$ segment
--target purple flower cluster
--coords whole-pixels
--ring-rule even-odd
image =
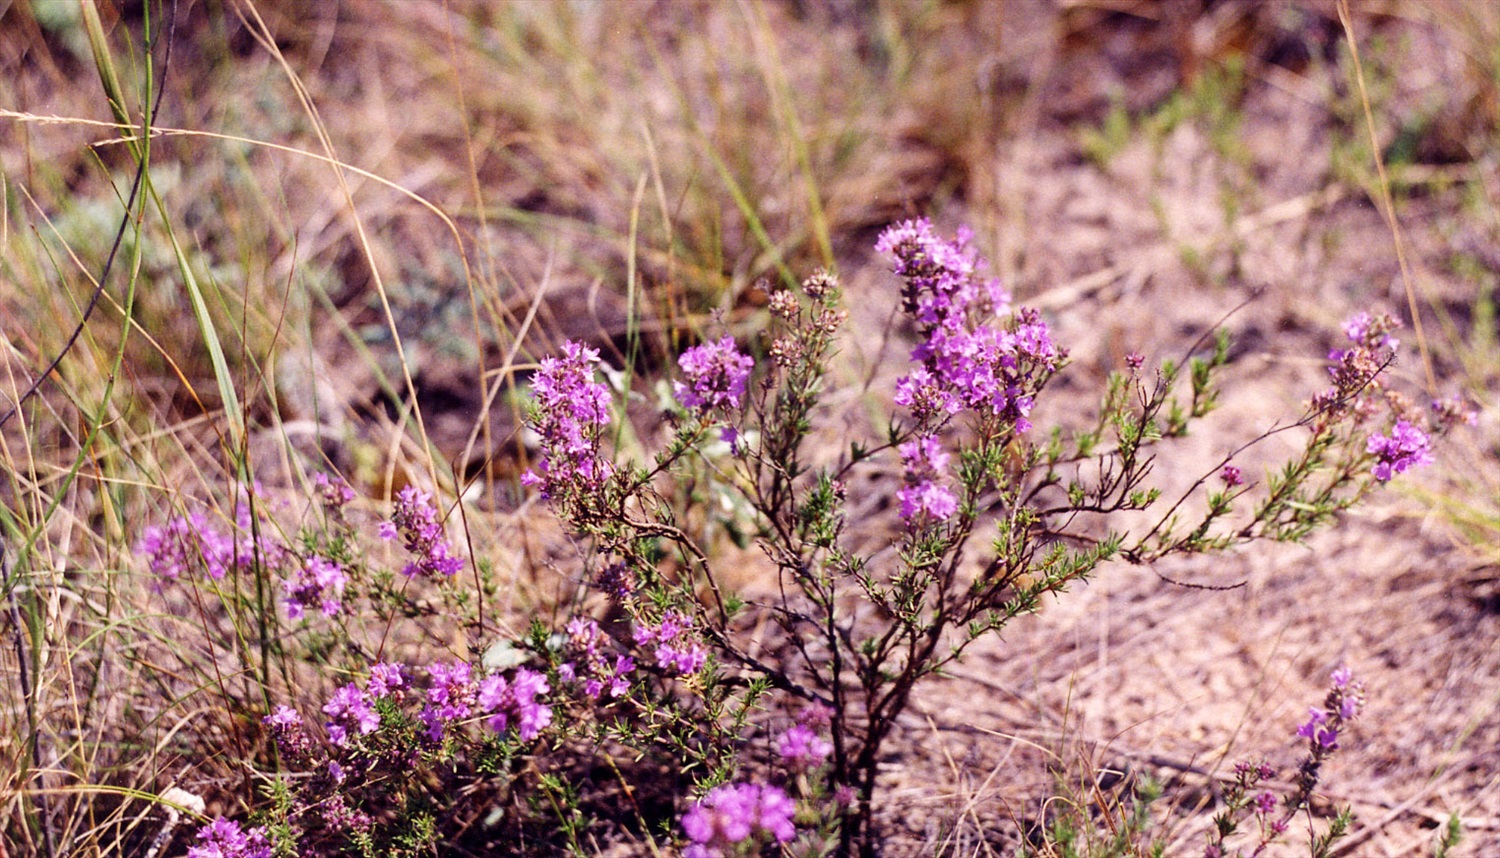
[[[594,381],[594,365],[600,362],[598,351],[573,341],[564,342],[562,357],[545,357],[531,381],[535,407],[529,419],[531,426],[541,437],[542,457],[535,469],[521,476],[522,485],[538,487],[542,497],[550,499],[571,489],[581,492],[596,492],[612,472],[612,466],[601,457],[599,447],[601,430],[610,421],[608,388]]]
[[[994,315],[1001,315],[1009,311],[1010,299],[997,280],[979,282],[975,277],[986,265],[969,245],[973,233],[968,227],[960,227],[953,241],[944,241],[934,233],[930,221],[921,218],[896,224],[886,229],[874,245],[877,252],[892,256],[895,262],[894,271],[906,281],[903,291],[903,310],[925,329],[947,326],[959,326],[969,306],[977,304]]]
[[[264,717],[263,722],[270,730],[274,741],[283,755],[295,760],[309,758],[312,751],[312,744],[305,730],[302,718],[296,710],[286,705],[280,705],[273,713]]]
[[[1051,339],[1050,331],[1035,311],[1024,308],[1011,315],[1008,296],[994,280],[980,282],[977,275],[985,265],[968,245],[972,232],[962,228],[952,242],[937,237],[927,219],[903,222],[887,229],[876,243],[876,250],[894,258],[894,271],[906,281],[903,290],[904,310],[914,319],[924,339],[911,354],[916,367],[897,383],[896,402],[909,409],[919,422],[941,421],[967,408],[982,416],[998,418],[1023,433],[1030,428],[1029,416],[1036,391],[1066,355]],[[984,320],[1007,316],[1005,327],[993,327]]]
[[[1346,321],[1342,327],[1347,339],[1357,347],[1369,349],[1388,349],[1394,352],[1399,346],[1399,340],[1390,336],[1390,332],[1399,328],[1402,323],[1385,313],[1372,315],[1368,312],[1360,312]]]
[[[330,478],[326,473],[318,472],[313,475],[312,480],[323,506],[331,511],[338,511],[355,499],[355,492],[346,482],[337,478]]]
[[[1220,473],[1220,477],[1228,488],[1234,488],[1243,485],[1244,480],[1242,472],[1240,468],[1231,464],[1226,464],[1222,469]]]
[[[708,342],[685,351],[677,360],[687,382],[678,381],[673,384],[674,395],[683,406],[702,416],[714,410],[737,408],[743,399],[753,364],[752,359],[738,351],[734,339],[728,335],[717,341]]]
[[[407,685],[406,668],[399,664],[377,663],[372,670],[364,689],[354,682],[341,687],[321,709],[331,719],[325,724],[331,744],[341,748],[347,746],[351,735],[366,736],[378,729],[381,719],[373,704],[376,700],[399,696]],[[287,720],[296,713],[282,706],[265,720],[275,728],[274,718]]]
[[[427,729],[428,739],[441,742],[446,728],[453,723],[467,718],[472,714],[478,692],[478,685],[473,681],[471,665],[461,661],[456,661],[451,665],[433,664],[428,669],[430,683],[426,695],[427,702],[419,716],[420,721]]]
[[[208,528],[205,516],[198,512],[187,516],[172,517],[165,525],[148,526],[136,546],[136,552],[147,555],[149,568],[159,579],[157,586],[166,581],[175,581],[202,563],[213,578],[222,578],[226,571],[221,558],[220,535]]]
[[[904,468],[905,484],[899,492],[901,516],[908,521],[945,521],[957,511],[957,500],[951,491],[938,481],[945,475],[949,456],[935,437],[925,436],[903,443],[899,448]]]
[[[1381,387],[1379,376],[1393,358],[1400,342],[1389,334],[1400,327],[1400,321],[1384,313],[1373,314],[1361,312],[1349,320],[1342,326],[1351,347],[1332,349],[1328,355],[1328,371],[1334,386],[1313,398],[1312,407],[1315,412],[1337,418],[1352,409],[1361,418],[1368,416],[1375,407],[1377,394]]]
[[[607,565],[599,571],[595,577],[595,586],[616,602],[624,602],[634,590],[636,586],[635,576],[626,563],[618,561]]]
[[[799,715],[796,723],[778,738],[776,745],[777,754],[792,771],[805,772],[822,765],[833,751],[833,745],[820,734],[830,723],[830,711],[823,706],[810,706]]]
[[[407,669],[404,665],[397,663],[382,663],[375,664],[371,669],[370,676],[366,687],[369,694],[376,698],[383,698],[397,694],[408,685]]]
[[[657,625],[642,623],[637,626],[634,633],[635,642],[640,646],[654,645],[654,653],[657,664],[666,669],[685,676],[696,673],[706,661],[707,652],[703,645],[688,634],[693,624],[692,618],[678,611],[668,610]]]
[[[710,791],[682,816],[681,823],[691,843],[683,853],[684,858],[724,858],[728,851],[753,838],[768,838],[782,844],[790,842],[796,835],[794,820],[796,807],[791,798],[779,787],[747,783],[721,785]]]
[[[1264,817],[1274,811],[1277,801],[1275,794],[1270,791],[1261,791],[1255,795],[1251,802],[1256,815]]]
[[[535,739],[553,720],[553,710],[536,699],[550,690],[545,675],[520,667],[509,680],[500,675],[489,676],[479,684],[478,703],[481,709],[490,713],[486,724],[497,733],[503,734],[509,727],[514,726],[518,737],[525,742]]]
[[[476,682],[471,665],[460,660],[449,665],[435,664],[428,669],[430,682],[419,720],[427,729],[426,735],[433,741],[440,741],[450,726],[476,715],[488,715],[487,725],[498,734],[513,726],[521,740],[530,741],[553,721],[553,709],[537,700],[539,696],[548,692],[550,688],[545,676],[522,667],[509,679],[497,674]]]
[[[282,581],[288,615],[290,619],[297,620],[303,618],[307,609],[318,608],[325,617],[333,618],[342,610],[342,596],[347,583],[347,577],[340,563],[313,555],[292,575]]]
[[[272,850],[264,827],[257,826],[245,831],[238,822],[220,817],[199,829],[195,838],[200,842],[188,849],[187,858],[271,858]]]
[[[452,576],[462,569],[463,561],[450,553],[442,523],[427,491],[408,485],[397,494],[391,521],[381,523],[380,536],[388,540],[401,536],[405,548],[414,558],[401,571],[409,578],[419,577]]]
[[[326,727],[330,742],[337,747],[345,747],[348,743],[351,731],[361,736],[369,735],[380,726],[380,716],[372,704],[373,698],[355,683],[349,683],[336,691],[330,700],[321,709],[329,718]]]
[[[230,570],[252,568],[258,559],[268,568],[275,569],[283,563],[287,555],[285,547],[269,534],[252,535],[252,524],[249,504],[242,498],[236,505],[236,525],[233,533],[214,526],[202,512],[172,517],[166,524],[146,527],[136,546],[135,552],[146,555],[149,569],[157,576],[156,589],[201,567],[214,580],[222,579]]]
[[[596,621],[577,616],[568,622],[569,644],[575,659],[559,666],[559,675],[566,682],[581,682],[583,693],[591,700],[597,700],[606,693],[611,698],[620,698],[628,692],[630,685],[628,675],[634,671],[634,660],[628,655],[616,654],[612,660],[602,647],[605,638]]]
[[[1337,749],[1339,734],[1358,714],[1364,702],[1364,692],[1361,684],[1352,680],[1352,672],[1344,665],[1331,674],[1332,685],[1323,707],[1313,707],[1309,709],[1309,719],[1298,728],[1296,735],[1309,740],[1310,746],[1315,756],[1325,754]]]
[[[1376,462],[1372,468],[1372,474],[1377,481],[1385,482],[1413,467],[1429,464],[1433,458],[1430,451],[1431,439],[1426,432],[1405,420],[1397,420],[1389,436],[1374,435],[1368,439],[1367,452],[1376,456]]]

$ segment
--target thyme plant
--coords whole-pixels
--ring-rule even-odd
[[[587,588],[595,593],[556,629],[538,620],[521,641],[485,642],[476,604],[488,586],[477,562],[473,593],[432,493],[407,486],[377,531],[408,558],[397,575],[364,555],[348,487],[321,475],[314,480],[323,522],[284,544],[244,491],[231,528],[193,512],[146,530],[139,546],[164,591],[200,579],[242,627],[290,628],[308,662],[348,676],[313,716],[272,698],[272,660],[239,646],[243,675],[261,677],[236,705],[262,708],[260,727],[268,741],[251,773],[271,804],[258,826],[217,819],[200,831],[190,856],[266,858],[274,854],[419,854],[434,848],[454,829],[505,830],[523,854],[534,816],[554,819],[550,844],[582,855],[589,821],[578,759],[619,749],[665,766],[671,790],[695,795],[682,812],[652,822],[635,806],[640,836],[679,840],[686,858],[720,858],[786,849],[796,854],[876,855],[875,781],[882,752],[918,687],[986,638],[1114,560],[1136,563],[1225,550],[1253,540],[1299,540],[1395,476],[1430,460],[1432,436],[1473,415],[1456,399],[1424,412],[1386,382],[1397,348],[1390,316],[1362,314],[1345,325],[1347,345],[1329,354],[1329,382],[1298,419],[1244,443],[1170,498],[1152,481],[1156,447],[1184,434],[1217,404],[1216,373],[1228,362],[1228,338],[1220,332],[1148,375],[1138,354],[1109,377],[1096,418],[1079,430],[1033,426],[1034,407],[1069,357],[1038,312],[1014,305],[961,233],[946,240],[923,219],[889,227],[876,244],[902,283],[902,310],[917,343],[891,397],[897,408],[880,437],[854,440],[835,459],[819,458],[810,443],[846,319],[837,278],[823,271],[769,297],[772,322],[759,364],[726,335],[681,354],[667,443],[646,463],[617,460],[608,448],[615,408],[596,350],[575,341],[538,364],[528,421],[539,440],[539,460],[523,477],[587,546]],[[1308,798],[1363,693],[1340,670],[1326,704],[1301,729],[1311,752],[1279,816],[1261,765],[1243,767],[1205,854],[1229,855],[1242,820],[1256,819],[1252,856],[1281,835]],[[737,537],[758,547],[776,576],[773,597],[750,603],[730,586],[703,506],[737,509]],[[470,657],[403,664],[383,656],[385,629],[412,620],[427,634],[450,619],[469,643]],[[1284,432],[1301,433],[1302,450],[1258,485],[1234,461],[1247,447]],[[886,467],[885,521],[851,523],[850,482]],[[374,646],[354,630],[362,610],[384,625]],[[280,610],[265,612],[266,580],[280,577]],[[439,606],[408,594],[408,586],[436,589]],[[282,686],[295,688],[294,667],[281,658]],[[613,771],[630,796],[629,774]]]
[[[872,802],[881,750],[920,683],[960,657],[972,643],[1005,627],[1115,558],[1139,564],[1174,555],[1219,551],[1257,539],[1299,540],[1393,476],[1430,460],[1431,437],[1469,414],[1454,401],[1425,414],[1387,385],[1384,372],[1398,348],[1390,316],[1362,314],[1346,326],[1348,346],[1329,355],[1331,386],[1313,397],[1299,420],[1247,442],[1237,453],[1279,432],[1301,431],[1303,450],[1259,485],[1247,484],[1231,453],[1200,476],[1189,491],[1169,501],[1150,479],[1157,444],[1183,435],[1216,404],[1215,372],[1227,362],[1228,339],[1221,331],[1203,351],[1145,377],[1139,355],[1110,377],[1093,427],[1072,433],[1032,426],[1033,406],[1068,358],[1037,311],[1014,306],[961,233],[949,241],[918,219],[888,228],[876,244],[902,282],[902,310],[918,341],[892,399],[899,408],[882,438],[853,442],[836,463],[813,466],[806,448],[846,316],[837,279],[825,271],[769,298],[773,323],[760,367],[727,337],[692,348],[679,359],[677,427],[649,465],[613,461],[604,445],[609,390],[593,378],[599,354],[576,342],[541,365],[530,422],[542,438],[543,460],[526,478],[592,548],[606,593],[640,631],[614,644],[633,653],[659,639],[650,629],[668,615],[687,636],[655,651],[655,669],[686,675],[703,668],[706,677],[677,689],[689,696],[704,687],[741,689],[746,700],[768,689],[828,713],[828,780],[844,799],[837,818],[837,855],[873,855]],[[777,570],[776,600],[748,607],[726,587],[713,552],[691,535],[683,489],[708,472],[752,513],[755,542]],[[899,461],[901,481],[893,487],[893,550],[856,551],[850,547],[847,500],[850,472],[868,462]],[[752,828],[704,825],[702,807],[723,807],[727,793],[712,792],[683,823],[705,856],[749,840]],[[1117,514],[1162,509],[1155,524],[1133,534],[1110,526]],[[774,622],[778,635],[750,643],[750,629],[760,615]],[[678,664],[683,648],[707,650],[707,663]],[[724,778],[722,769],[705,773],[705,786]],[[1249,517],[1232,521],[1230,513],[1247,505]]]

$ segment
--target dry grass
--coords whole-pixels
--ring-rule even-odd
[[[1131,349],[1173,351],[1251,293],[1260,296],[1230,323],[1238,337],[1237,396],[1185,457],[1222,455],[1230,434],[1296,408],[1341,317],[1368,306],[1415,310],[1434,383],[1484,402],[1480,427],[1444,453],[1444,465],[1301,552],[1253,552],[1216,566],[1114,570],[930,689],[889,772],[891,854],[1006,855],[1050,795],[1087,805],[1091,768],[1124,765],[1165,782],[1170,854],[1191,854],[1204,819],[1187,813],[1244,754],[1290,754],[1285,735],[1335,662],[1347,658],[1372,686],[1370,713],[1329,776],[1329,794],[1360,813],[1349,855],[1424,855],[1442,818],[1458,812],[1472,833],[1459,854],[1484,855],[1500,824],[1496,537],[1500,530],[1495,306],[1500,279],[1499,16],[1488,4],[1356,3],[1351,18],[1367,90],[1362,102],[1333,4],[891,3],[196,3],[179,11],[149,171],[166,213],[128,231],[100,305],[53,375],[0,431],[6,576],[0,699],[0,840],[22,855],[68,846],[80,854],[140,854],[164,818],[155,798],[174,782],[211,795],[211,811],[242,812],[262,683],[250,678],[256,634],[203,604],[175,604],[152,592],[131,546],[145,524],[208,498],[228,517],[226,487],[249,468],[290,534],[305,512],[306,474],[329,465],[352,478],[369,521],[407,481],[466,496],[462,532],[496,572],[481,624],[425,643],[457,653],[524,626],[526,613],[566,602],[575,550],[513,484],[525,460],[513,383],[535,358],[570,336],[598,343],[638,376],[637,432],[653,437],[652,379],[670,355],[721,319],[752,347],[765,318],[758,283],[829,265],[845,270],[856,339],[846,348],[844,425],[868,426],[906,347],[889,327],[894,287],[868,259],[873,230],[897,217],[930,212],[943,224],[967,222],[1018,296],[1047,310],[1075,361],[1054,405],[1059,420],[1088,408],[1094,384]],[[0,305],[6,411],[68,341],[103,265],[133,173],[71,3],[33,0],[0,8]],[[141,115],[140,6],[100,8],[135,118]],[[216,373],[163,223],[185,248],[228,364]],[[333,678],[288,674],[269,683],[315,699]],[[1245,587],[1228,593],[1174,588],[1153,575]],[[1409,270],[1401,272],[1383,202],[1387,188]],[[226,421],[225,377],[246,417],[243,435]],[[1403,368],[1427,384],[1415,355]]]

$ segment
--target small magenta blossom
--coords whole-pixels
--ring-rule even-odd
[[[617,562],[607,565],[598,572],[595,578],[595,585],[612,599],[617,602],[623,602],[635,589],[637,583],[635,576],[626,563],[622,562]]]
[[[1389,334],[1400,327],[1400,321],[1386,314],[1359,313],[1346,322],[1343,329],[1351,347],[1333,349],[1328,353],[1329,364],[1327,370],[1334,385],[1313,398],[1311,404],[1314,411],[1332,418],[1340,417],[1352,409],[1362,419],[1372,411],[1377,402],[1377,395],[1383,387],[1382,374],[1395,355],[1400,342]]]
[[[209,528],[205,517],[198,512],[185,516],[172,517],[165,525],[148,526],[135,547],[136,552],[147,556],[148,566],[158,579],[155,585],[156,590],[167,582],[175,581],[202,565],[214,579],[224,577],[225,571],[221,558],[220,536]]]
[[[1338,725],[1330,723],[1328,711],[1315,707],[1309,707],[1309,719],[1299,727],[1296,734],[1300,737],[1307,738],[1319,748],[1327,750],[1337,750]]]
[[[377,699],[392,696],[397,694],[409,685],[408,674],[408,668],[404,664],[380,662],[373,666],[370,671],[370,676],[365,689],[371,697]]]
[[[926,436],[903,443],[899,448],[905,471],[905,486],[897,493],[901,503],[900,514],[908,521],[945,521],[957,511],[957,501],[952,492],[938,482],[945,474],[950,457],[936,437]]]
[[[325,724],[330,742],[337,747],[347,746],[352,731],[362,736],[373,733],[380,725],[380,715],[373,707],[367,694],[354,683],[350,683],[337,690],[322,710],[331,719]]]
[[[1233,488],[1243,485],[1244,480],[1241,469],[1231,464],[1226,464],[1220,472],[1220,477],[1228,488]]]
[[[908,409],[916,420],[924,423],[954,415],[963,410],[964,402],[957,394],[946,386],[926,367],[918,366],[897,381],[894,399],[896,404]]]
[[[832,744],[816,732],[811,726],[804,724],[796,724],[778,738],[776,746],[778,757],[794,771],[806,771],[822,765],[833,751]]]
[[[461,661],[455,661],[452,665],[434,664],[428,668],[430,682],[427,692],[427,702],[418,718],[427,728],[427,737],[433,741],[440,741],[449,725],[467,718],[472,714],[479,689],[473,679],[471,665]]]
[[[833,751],[833,746],[823,735],[831,725],[833,710],[821,704],[809,704],[798,713],[795,725],[787,730],[777,741],[778,756],[794,771],[801,772],[816,768],[824,763]]]
[[[342,596],[347,583],[347,576],[339,563],[330,559],[314,556],[307,559],[303,565],[289,577],[282,581],[288,617],[293,620],[302,619],[308,609],[318,609],[326,618],[336,617],[342,610]]]
[[[1377,457],[1371,472],[1377,481],[1386,482],[1394,476],[1411,468],[1429,464],[1432,460],[1430,436],[1423,430],[1405,420],[1400,420],[1395,423],[1389,436],[1375,435],[1368,440],[1367,451]]]
[[[1273,792],[1267,791],[1261,791],[1253,798],[1253,804],[1254,812],[1260,816],[1267,816],[1275,810],[1277,802],[1276,796]]]
[[[200,842],[188,849],[187,858],[271,858],[273,852],[264,827],[258,826],[246,830],[237,822],[220,817],[199,829],[195,838]]]
[[[1358,346],[1369,348],[1385,348],[1394,351],[1399,347],[1399,340],[1390,336],[1390,332],[1400,327],[1400,321],[1383,313],[1374,315],[1368,312],[1360,312],[1345,321],[1342,327],[1348,340]]]
[[[451,553],[440,518],[429,493],[409,484],[399,492],[395,501],[392,520],[382,525],[380,532],[382,537],[388,539],[398,535],[402,538],[404,547],[414,557],[401,571],[407,578],[444,576],[451,577],[463,569],[463,561]]]
[[[893,259],[893,270],[904,279],[903,308],[915,323],[922,340],[912,352],[913,371],[897,381],[896,402],[909,409],[920,424],[941,421],[968,408],[981,419],[996,420],[1020,433],[1028,431],[1034,394],[1067,355],[1052,339],[1049,328],[1032,309],[1011,310],[1009,298],[997,281],[978,278],[985,264],[969,246],[972,233],[963,227],[951,242],[935,235],[929,222],[923,219],[891,225],[881,236],[875,248]],[[1004,319],[1003,325],[990,324],[995,319]]]
[[[339,478],[330,476],[322,472],[318,472],[313,475],[312,480],[321,501],[326,508],[335,511],[340,510],[355,499],[356,495],[354,491],[346,482]]]
[[[681,824],[692,844],[683,852],[684,858],[724,858],[726,851],[753,838],[759,840],[767,838],[778,843],[788,843],[796,837],[794,818],[796,807],[791,798],[779,787],[747,783],[734,783],[719,786],[709,792],[681,817]]]
[[[530,741],[536,738],[544,728],[553,722],[552,708],[536,699],[550,690],[546,677],[540,673],[520,667],[511,679],[498,675],[488,677],[479,684],[477,700],[479,709],[491,713],[486,723],[494,732],[502,734],[513,725],[520,740]]]
[[[1299,726],[1296,735],[1309,740],[1310,747],[1315,756],[1323,756],[1337,749],[1340,734],[1358,715],[1364,701],[1363,686],[1352,678],[1352,673],[1347,666],[1341,666],[1332,673],[1330,689],[1322,707],[1310,707],[1308,720]]]
[[[535,468],[521,476],[522,485],[537,487],[545,500],[570,490],[589,493],[596,492],[613,471],[612,465],[602,458],[599,447],[602,430],[610,421],[610,397],[608,387],[594,380],[594,366],[600,362],[599,351],[569,340],[563,344],[563,357],[545,357],[532,379],[532,394],[536,402],[527,422],[541,437],[541,459]]]
[[[281,753],[294,759],[304,758],[310,754],[312,749],[311,739],[307,735],[301,716],[295,709],[285,705],[279,705],[273,713],[264,717],[262,721],[269,729]]]
[[[626,655],[616,653],[612,659],[605,646],[606,639],[595,620],[575,616],[568,624],[569,648],[575,660],[565,663],[560,670],[560,676],[567,682],[581,682],[583,693],[591,700],[598,701],[604,694],[611,698],[620,698],[628,692],[630,685],[628,677],[635,669],[634,660]]]
[[[705,647],[689,634],[693,624],[692,618],[678,611],[668,610],[657,625],[642,623],[637,626],[634,633],[635,642],[641,646],[654,645],[654,653],[657,665],[682,675],[694,674],[704,665],[707,655]]]
[[[754,360],[738,351],[732,336],[726,336],[717,341],[705,343],[685,351],[677,360],[686,380],[673,383],[674,395],[683,406],[701,415],[716,410],[737,408],[742,402]]]
[[[252,535],[249,505],[242,501],[236,506],[236,525],[239,534],[230,533],[211,523],[205,515],[197,512],[169,519],[166,524],[146,527],[135,547],[137,553],[146,555],[148,567],[157,577],[154,588],[159,591],[162,586],[200,568],[215,580],[223,579],[231,570],[252,568],[258,559],[267,569],[277,569],[285,560],[287,551],[271,534]]]

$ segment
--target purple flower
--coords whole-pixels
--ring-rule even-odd
[[[189,848],[186,858],[271,858],[272,850],[264,827],[258,826],[245,831],[239,823],[220,817],[199,829],[196,836],[199,843]]]
[[[722,858],[727,850],[750,839],[768,837],[778,843],[787,843],[795,838],[795,804],[780,787],[734,782],[716,787],[698,801],[680,818],[683,829],[692,843],[684,852],[684,858]]]
[[[633,574],[624,562],[616,562],[606,566],[597,573],[595,581],[596,586],[616,602],[623,602],[635,588],[636,582]]]
[[[1376,462],[1372,469],[1372,474],[1377,481],[1384,482],[1412,467],[1425,465],[1433,461],[1430,449],[1431,440],[1427,433],[1404,420],[1399,420],[1395,424],[1389,436],[1374,435],[1367,442],[1367,452],[1376,456]]]
[[[1400,321],[1383,313],[1373,315],[1368,312],[1360,312],[1346,321],[1342,327],[1347,339],[1357,347],[1372,349],[1386,348],[1395,351],[1399,346],[1399,341],[1388,333],[1400,327]]]
[[[963,399],[939,381],[926,367],[917,366],[908,374],[897,381],[894,401],[911,412],[914,418],[923,423],[957,414],[964,406]]]
[[[1333,349],[1328,354],[1329,364],[1328,371],[1334,386],[1314,397],[1311,404],[1314,411],[1332,418],[1339,418],[1352,409],[1361,420],[1371,412],[1381,386],[1380,375],[1393,358],[1399,343],[1388,333],[1400,327],[1400,322],[1386,314],[1359,313],[1344,324],[1344,331],[1351,344],[1351,348]]]
[[[407,670],[404,665],[397,663],[386,663],[382,662],[372,666],[367,684],[367,692],[373,698],[377,699],[389,696],[407,686]]]
[[[341,599],[348,579],[341,565],[335,561],[315,556],[310,558],[292,576],[283,580],[283,588],[286,598],[286,605],[289,618],[296,620],[304,616],[306,609],[317,608],[327,617],[332,618],[342,610]]]
[[[434,741],[440,741],[448,725],[469,717],[472,713],[478,689],[472,678],[472,670],[469,664],[457,660],[450,666],[434,664],[428,668],[430,682],[427,694],[427,703],[418,717],[427,729],[427,737]]]
[[[1237,487],[1243,484],[1243,476],[1240,468],[1230,464],[1226,464],[1220,472],[1220,476],[1226,486],[1232,488]]]
[[[1329,723],[1329,712],[1312,706],[1309,710],[1309,719],[1298,728],[1296,735],[1310,740],[1316,748],[1330,751],[1337,749],[1338,725]]]
[[[1475,426],[1478,422],[1478,411],[1476,407],[1461,394],[1434,401],[1430,404],[1437,424],[1445,430],[1461,423],[1470,426]]]
[[[135,548],[136,552],[147,555],[149,568],[158,578],[157,587],[167,581],[174,581],[196,568],[204,560],[203,533],[206,528],[206,520],[202,514],[194,513],[185,517],[181,516],[170,518],[165,525],[147,526]],[[220,568],[217,577],[222,577],[224,571]]]
[[[1315,758],[1330,753],[1338,748],[1338,736],[1358,714],[1364,700],[1364,690],[1361,683],[1353,679],[1352,673],[1347,666],[1341,666],[1331,674],[1331,686],[1322,707],[1309,708],[1309,719],[1299,726],[1296,735],[1309,740],[1311,750]]]
[[[339,510],[355,499],[355,493],[351,487],[341,479],[331,478],[325,473],[319,472],[314,474],[312,480],[324,506],[331,510]]]
[[[443,526],[427,492],[409,485],[398,493],[394,507],[390,530],[382,526],[382,536],[393,529],[402,536],[404,548],[415,558],[406,564],[402,571],[408,578],[418,577],[451,576],[462,570],[463,561],[450,553]]]
[[[1330,678],[1335,688],[1342,690],[1347,688],[1352,678],[1352,670],[1347,665],[1343,665],[1333,671]]]
[[[380,725],[380,715],[371,705],[369,697],[355,683],[349,683],[338,690],[321,710],[331,718],[326,726],[330,742],[339,748],[347,745],[351,728],[362,736],[374,732]]]
[[[693,623],[692,618],[676,610],[669,610],[663,616],[658,625],[643,624],[637,626],[634,636],[637,645],[655,644],[654,655],[658,665],[681,675],[689,675],[697,672],[706,662],[707,652],[703,645],[694,639],[689,639],[687,633]]]
[[[264,717],[262,722],[270,729],[273,738],[281,752],[285,755],[294,758],[303,757],[310,753],[312,748],[311,741],[305,731],[301,715],[294,709],[285,705],[279,705],[273,713]]]
[[[797,724],[787,730],[777,741],[777,752],[783,761],[794,771],[805,771],[821,765],[833,751],[831,743],[817,734],[812,727],[805,724]]]
[[[559,669],[559,677],[566,682],[574,682],[582,678],[583,693],[592,700],[597,700],[607,692],[610,697],[619,698],[629,690],[628,676],[634,669],[634,661],[629,656],[616,654],[612,661],[603,646],[606,639],[595,620],[575,616],[567,625],[570,652],[577,658],[577,663],[569,662]]]
[[[538,487],[542,497],[548,499],[571,490],[587,493],[597,492],[614,468],[599,455],[601,429],[609,423],[609,388],[594,381],[594,365],[599,362],[599,351],[569,340],[563,345],[564,356],[544,358],[531,382],[535,406],[527,421],[541,437],[542,457],[535,469],[520,478],[523,485]]]
[[[968,408],[984,420],[997,419],[1017,432],[1027,432],[1034,393],[1067,355],[1051,338],[1050,331],[1034,310],[1022,309],[1011,315],[1008,298],[994,281],[981,283],[976,275],[985,265],[967,245],[971,233],[962,228],[952,242],[937,238],[926,219],[901,223],[886,229],[875,248],[893,257],[895,272],[904,278],[903,308],[915,322],[923,340],[911,353],[915,368],[897,382],[896,402],[910,409],[917,422],[928,425]],[[1003,315],[1009,318],[1004,326],[994,327],[988,322]]]
[[[252,568],[258,560],[270,570],[278,568],[287,555],[286,548],[268,534],[253,536],[249,504],[242,500],[236,505],[237,536],[215,526],[201,512],[172,517],[164,526],[147,526],[136,546],[136,552],[147,555],[149,568],[159,578],[153,587],[159,590],[164,584],[200,568],[215,580],[223,579],[231,570]]]
[[[1265,816],[1274,811],[1276,804],[1276,798],[1275,794],[1269,791],[1262,791],[1255,796],[1253,802],[1255,813],[1261,816]]]
[[[674,394],[683,406],[702,415],[714,410],[737,408],[743,399],[753,363],[751,358],[739,352],[732,337],[726,336],[717,341],[705,343],[684,352],[677,361],[687,381],[673,383]]]
[[[957,500],[951,491],[937,482],[945,474],[949,455],[934,436],[926,436],[903,443],[899,448],[905,471],[905,485],[899,492],[902,517],[908,521],[945,521],[957,511]]]
[[[491,714],[486,724],[497,733],[503,733],[511,726],[515,726],[518,737],[524,741],[533,741],[553,720],[553,710],[536,699],[550,690],[545,675],[520,667],[510,681],[499,675],[492,676],[479,683],[478,706]]]

